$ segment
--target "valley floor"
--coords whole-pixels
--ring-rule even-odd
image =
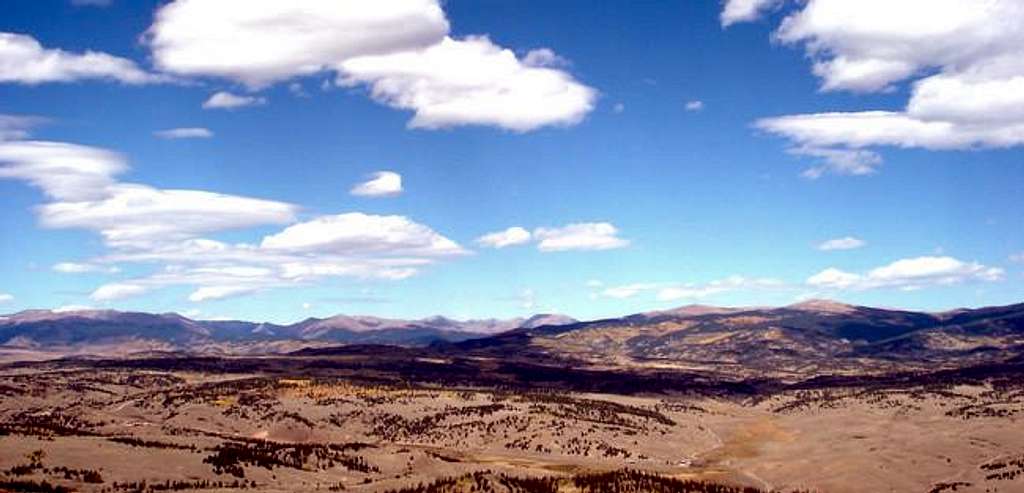
[[[649,394],[625,395],[542,389],[440,386],[309,374],[215,373],[183,368],[165,370],[33,364],[0,371],[0,491],[45,491],[45,485],[84,491],[164,491],[168,490],[353,491],[597,491],[594,478],[622,482],[616,491],[730,491],[711,484],[758,490],[847,492],[880,491],[1024,491],[1024,381],[1014,378],[989,378],[966,383],[788,390],[762,395]],[[656,474],[635,478],[623,470]]]

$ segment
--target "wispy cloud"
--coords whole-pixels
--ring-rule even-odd
[[[52,266],[52,270],[56,272],[68,274],[103,273],[113,274],[120,272],[120,268],[113,266],[101,265],[85,263],[69,262],[60,262]]]
[[[846,250],[856,249],[864,247],[867,243],[861,239],[851,236],[845,236],[845,237],[830,239],[823,242],[817,245],[817,249],[823,251]]]
[[[201,105],[205,109],[226,109],[230,110],[239,108],[263,105],[267,103],[267,98],[259,96],[238,95],[225,91],[215,92]]]
[[[681,283],[677,282],[637,283],[606,287],[597,284],[588,286],[598,290],[595,294],[599,297],[618,299],[628,299],[647,293],[653,294],[656,301],[671,302],[690,300],[701,300],[726,293],[742,291],[759,291],[784,288],[786,284],[781,280],[770,278],[754,278],[735,275],[720,279],[714,280],[704,283]]]
[[[162,130],[154,132],[154,135],[159,138],[166,139],[193,139],[197,138],[202,139],[212,138],[214,136],[213,132],[208,129],[200,127],[182,127],[180,128],[175,128]]]

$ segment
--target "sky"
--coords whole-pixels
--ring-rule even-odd
[[[178,312],[194,318],[287,322],[342,313],[397,317],[507,318],[551,311],[587,320],[686,305],[783,305],[815,298],[930,311],[1024,301],[1024,6],[1013,0],[735,0],[719,1],[347,0],[172,0],[6,0],[0,13],[0,314],[35,308]]]

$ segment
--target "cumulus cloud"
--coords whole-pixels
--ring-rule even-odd
[[[159,138],[166,139],[189,139],[202,138],[200,139],[211,138],[214,136],[213,132],[208,129],[200,127],[182,127],[162,130],[154,132],[154,135]]]
[[[587,223],[576,223],[556,228],[537,228],[532,235],[538,242],[538,249],[544,252],[566,251],[573,250],[605,250],[623,248],[629,245],[630,241],[619,237],[617,228],[609,222],[591,222]]]
[[[830,267],[814,275],[807,279],[807,284],[811,286],[838,289],[845,289],[853,287],[859,284],[863,280],[861,275],[846,272],[839,269]]]
[[[866,245],[866,242],[858,238],[850,236],[826,240],[818,245],[817,244],[817,249],[822,251],[843,250],[847,250],[860,248]]]
[[[14,300],[14,296],[8,293],[0,293],[0,303],[6,303],[10,302]]]
[[[476,239],[476,243],[482,246],[494,248],[503,248],[509,246],[520,245],[528,243],[532,238],[531,233],[524,228],[518,226],[514,226],[501,231],[494,232],[486,234]]]
[[[225,91],[219,91],[210,96],[201,106],[205,109],[235,109],[244,107],[265,105],[267,101],[265,97],[242,95],[238,95]]]
[[[401,194],[403,190],[402,183],[402,176],[398,173],[390,171],[381,171],[373,174],[368,181],[358,184],[350,190],[351,194],[356,196],[371,197],[393,197]]]
[[[485,36],[449,37],[449,24],[438,0],[390,0],[375,2],[299,0],[288,2],[268,0],[227,0],[216,2],[177,0],[160,7],[146,37],[157,67],[173,74],[227,78],[257,90],[278,82],[323,72],[333,72],[340,86],[366,86],[371,97],[382,104],[414,112],[410,128],[438,128],[465,125],[489,125],[523,132],[547,125],[573,125],[593,109],[597,92],[578,82],[562,68],[568,63],[548,47],[529,51],[521,59],[511,50],[495,45]]]
[[[813,175],[832,171],[844,174],[868,174],[881,162],[877,153],[863,154],[862,148],[884,146],[937,150],[1016,147],[1024,144],[1024,31],[1019,21],[1024,15],[1024,4],[1013,0],[941,0],[892,2],[880,1],[811,0],[786,4],[793,7],[773,35],[782,44],[803,46],[812,61],[812,72],[822,79],[821,90],[862,92],[889,91],[910,80],[910,97],[902,111],[874,110],[787,115],[759,120],[755,125],[766,132],[788,138],[797,148],[815,150],[827,165],[808,171]],[[753,15],[735,19],[750,20],[763,10],[752,9]],[[824,149],[839,150],[841,154],[827,154]]]
[[[409,126],[415,128],[439,128],[471,124],[497,126],[517,131],[527,131],[548,125],[569,125],[577,123],[594,108],[596,91],[575,81],[569,74],[553,68],[526,64],[511,51],[493,44],[488,38],[480,36],[458,40],[449,37],[423,50],[354,58],[341,63],[339,83],[345,85],[367,84],[374,99],[390,106],[415,111]]]
[[[901,259],[861,274],[847,272],[834,267],[823,270],[807,279],[807,284],[816,288],[843,290],[847,289],[860,290],[883,288],[893,288],[909,290],[932,286],[952,285],[967,282],[989,282],[1001,280],[1005,274],[1002,268],[986,266],[976,262],[967,262],[946,256],[925,256],[915,258]]]
[[[0,83],[16,83],[30,85],[54,82],[70,82],[88,79],[105,79],[133,85],[157,82],[165,79],[147,72],[139,67],[131,60],[99,52],[89,51],[82,53],[72,53],[57,49],[44,48],[37,40],[30,36],[21,34],[0,32]]]
[[[383,216],[358,213],[346,213],[330,216],[324,216],[305,222],[292,225],[276,234],[265,237],[260,245],[263,249],[282,251],[331,253],[351,255],[365,253],[385,253],[389,255],[420,255],[435,256],[458,255],[469,253],[453,241],[437,233],[428,227],[415,222],[403,216]]]
[[[704,103],[699,100],[693,100],[687,102],[684,107],[687,111],[694,112],[701,111],[704,107]]]
[[[287,2],[272,0],[224,0],[213,2],[194,0],[176,0],[158,9],[146,38],[151,48],[156,66],[166,71],[182,75],[224,77],[242,82],[253,88],[259,88],[298,76],[315,74],[351,57],[397,52],[424,47],[440,41],[448,32],[448,22],[438,2],[431,0],[384,0],[369,4],[356,0],[329,2],[314,0],[298,0]]]

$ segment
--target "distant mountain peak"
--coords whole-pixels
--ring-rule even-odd
[[[714,314],[725,314],[745,310],[745,308],[722,307],[710,305],[696,304],[689,304],[674,308],[650,313],[650,314],[665,315],[688,316],[696,316]]]

